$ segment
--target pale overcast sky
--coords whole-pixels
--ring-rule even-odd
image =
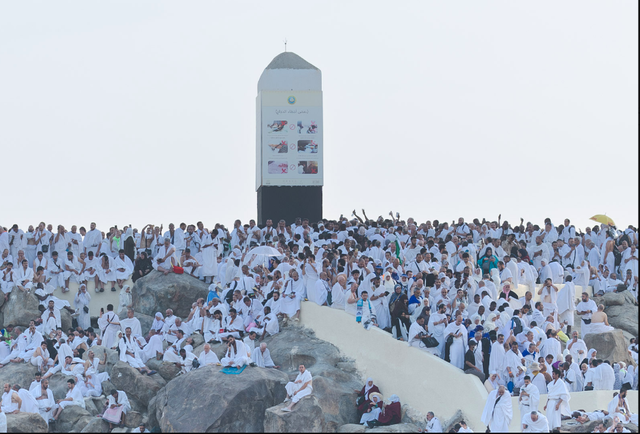
[[[558,225],[565,216],[583,228],[592,214],[607,213],[622,227],[638,224],[638,1],[460,1],[454,2],[410,1],[234,2],[137,0],[100,2],[72,1],[17,1],[0,3],[0,146],[2,150],[0,225],[25,227],[39,222],[86,225],[95,220],[103,231],[111,225],[204,221],[206,226],[256,218],[255,165],[255,99],[258,77],[288,39],[288,48],[322,70],[324,99],[324,216],[331,219],[364,207],[372,217],[394,210],[417,219],[496,218],[499,213],[514,224],[522,217],[539,224],[548,216]]]

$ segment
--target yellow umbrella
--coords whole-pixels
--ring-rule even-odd
[[[597,214],[599,215],[595,215],[589,219],[599,223],[606,224],[611,226],[615,226],[615,224],[613,220],[609,217],[605,215]]]

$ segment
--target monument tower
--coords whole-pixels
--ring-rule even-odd
[[[314,223],[322,218],[323,154],[322,71],[292,52],[283,52],[274,58],[260,76],[256,101],[256,179],[258,223],[263,224],[269,219],[273,220],[274,227],[281,218],[291,225],[296,217],[307,218]]]

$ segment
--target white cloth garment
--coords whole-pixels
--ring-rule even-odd
[[[491,391],[488,396],[481,419],[484,424],[490,428],[491,432],[508,432],[510,423],[513,417],[511,396],[506,389],[502,396],[498,396],[498,389]]]
[[[304,397],[309,395],[313,392],[312,385],[312,376],[309,370],[305,370],[304,373],[299,373],[294,382],[290,382],[285,385],[285,388],[288,396],[290,396],[293,403],[297,403]],[[302,386],[307,382],[309,383],[305,388],[301,390]]]
[[[267,368],[271,368],[276,367],[270,355],[270,352],[268,348],[265,348],[264,352],[262,352],[260,346],[254,349],[252,356],[252,362],[256,364],[258,367]]]
[[[561,415],[570,416],[571,414],[569,403],[571,398],[565,382],[559,379],[557,380],[552,380],[547,386],[548,392],[548,401],[546,411],[547,418],[549,422],[549,428],[552,430],[561,426]],[[562,401],[558,410],[556,410],[556,406],[561,399]]]

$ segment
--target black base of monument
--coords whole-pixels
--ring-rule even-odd
[[[311,224],[318,221],[322,218],[322,186],[296,186],[292,187],[284,186],[263,186],[258,189],[257,196],[258,220],[258,225],[264,225],[267,219],[272,219],[274,228],[277,225],[279,220],[284,219],[287,225],[294,223],[297,217],[303,218],[308,218]]]

